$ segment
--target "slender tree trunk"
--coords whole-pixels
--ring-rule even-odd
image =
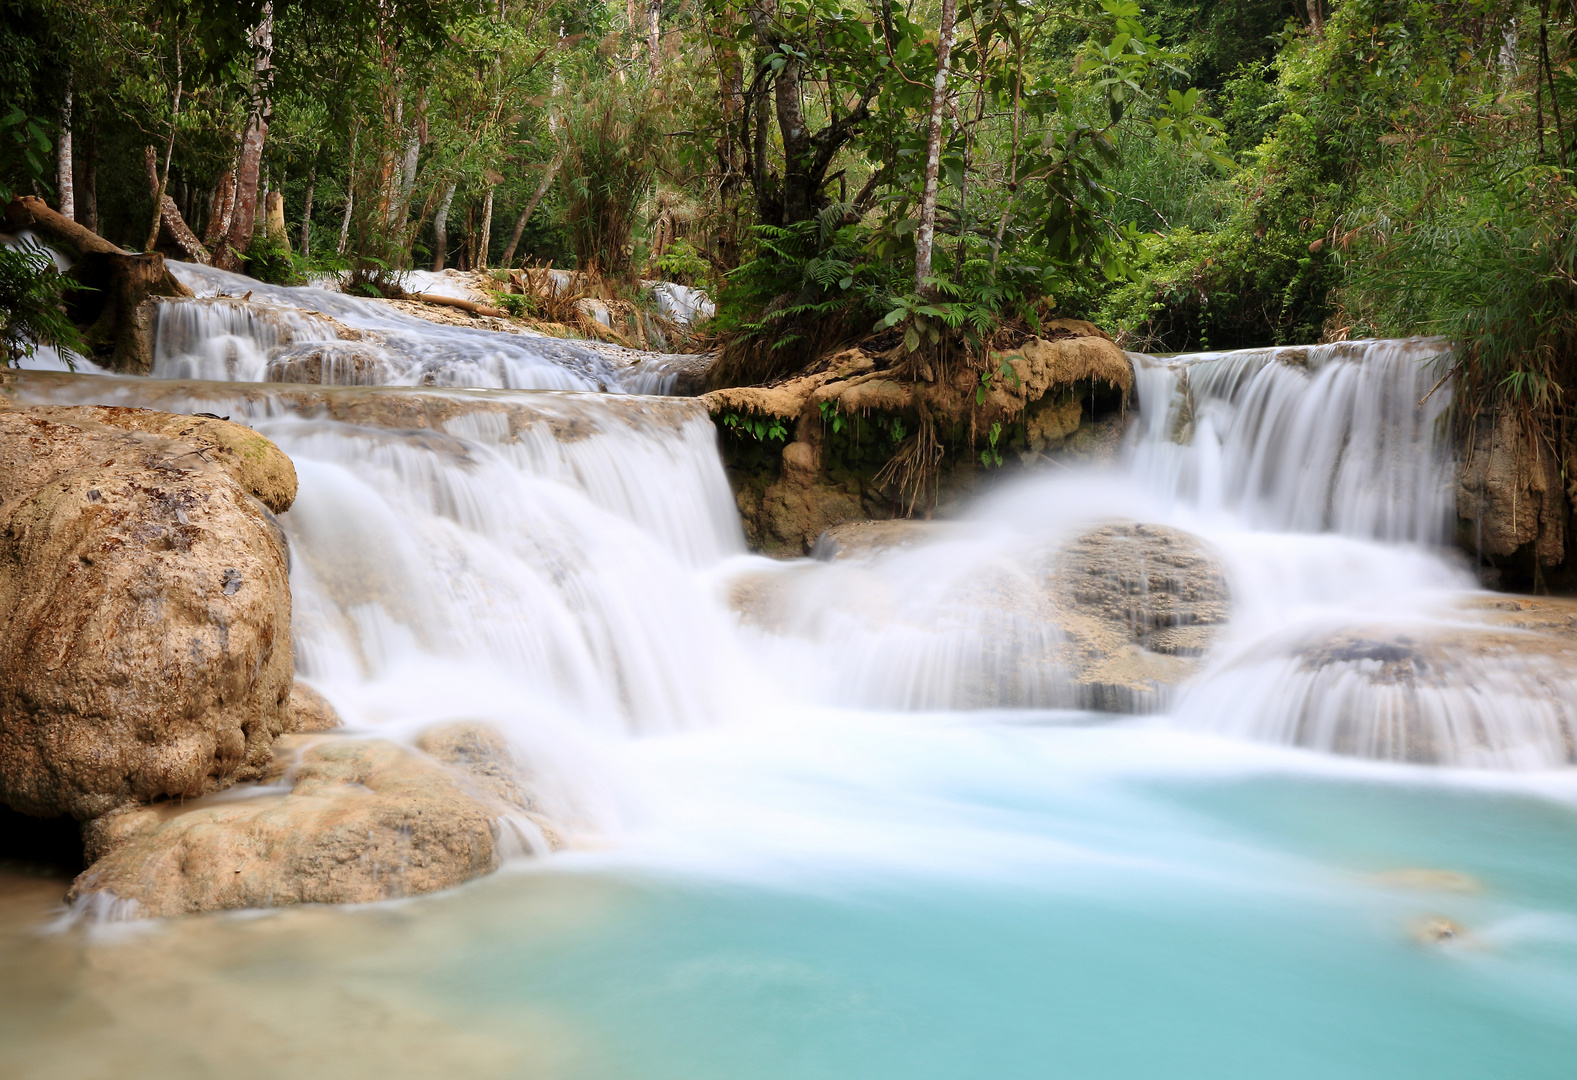
[[[90,125],[85,148],[84,161],[83,210],[82,217],[84,225],[91,231],[96,233],[99,227],[96,193],[96,119]]]
[[[165,216],[164,202],[167,195],[169,177],[183,88],[182,63],[178,41],[176,47],[177,82],[175,88],[169,135],[166,146],[163,170],[158,176],[154,199],[154,209],[147,240],[143,251],[153,251],[156,247],[160,228]]]
[[[488,184],[484,198],[480,234],[473,267],[478,271],[487,269],[487,263],[489,251],[491,226],[494,203],[495,185]]]
[[[525,227],[533,213],[550,188],[565,158],[565,149],[561,147],[550,162],[545,175],[514,226],[511,237],[504,253],[501,266],[512,267],[517,247]]]
[[[302,257],[307,258],[310,254],[311,224],[315,187],[316,172],[315,155],[314,162],[310,170],[305,195],[305,204],[302,221],[300,245]]]
[[[57,184],[60,214],[68,220],[75,220],[74,170],[72,132],[73,108],[73,94],[71,81],[68,76],[60,117],[60,132],[57,149]]]
[[[931,274],[941,145],[943,140],[944,112],[948,96],[948,69],[955,28],[956,0],[942,0],[940,33],[937,49],[937,64],[929,122],[926,169],[921,204],[921,215],[916,240],[915,286],[917,292],[928,296],[930,288],[925,281]]]
[[[432,266],[434,272],[442,271],[447,257],[447,223],[448,215],[457,187],[456,182],[450,182],[445,188],[434,218],[434,256]]]
[[[359,130],[354,132],[347,175],[346,196],[335,254],[343,255],[347,247],[355,200],[357,150]]]
[[[398,228],[409,215],[410,204],[412,197],[419,158],[420,144],[417,125],[413,122],[406,142],[399,171],[397,193],[391,204],[388,225],[391,230]]]
[[[215,265],[227,270],[239,271],[255,230],[259,176],[264,145],[271,115],[273,0],[265,0],[260,21],[251,34],[254,51],[254,76],[251,106],[242,145],[234,212],[228,231],[215,257]]]
[[[655,79],[659,71],[660,57],[660,22],[661,0],[648,0],[648,49],[649,73]]]

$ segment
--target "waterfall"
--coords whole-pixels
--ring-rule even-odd
[[[1135,433],[1134,468],[1164,494],[1207,510],[1234,510],[1253,528],[1306,532],[1332,532],[1396,542],[1444,543],[1451,520],[1449,443],[1442,428],[1450,403],[1450,387],[1437,385],[1444,346],[1436,340],[1369,341],[1188,356],[1162,362],[1136,357],[1137,391],[1141,420]]]
[[[196,293],[196,299],[161,302],[155,332],[155,378],[248,382],[302,382],[329,385],[387,385],[595,391],[652,394],[671,393],[679,375],[678,358],[637,353],[529,332],[511,333],[435,323],[403,314],[387,304],[317,288],[273,286],[207,266],[169,261],[173,274]]]
[[[699,402],[637,395],[446,389],[431,384],[479,361],[431,359],[500,335],[408,322],[349,297],[257,286],[248,304],[217,296],[236,289],[215,271],[180,271],[214,295],[165,308],[159,361],[170,374],[219,374],[250,385],[33,374],[24,385],[29,399],[98,401],[231,415],[270,436],[296,461],[302,492],[282,522],[292,542],[296,653],[300,671],[368,722],[413,724],[455,714],[492,716],[523,739],[546,727],[620,737],[720,723],[762,693],[811,705],[893,710],[1106,710],[1159,713],[1179,727],[1377,759],[1520,768],[1571,761],[1577,692],[1570,655],[1471,608],[1472,581],[1462,560],[1441,547],[1449,517],[1448,388],[1436,387],[1435,342],[1374,342],[1137,360],[1136,409],[1120,459],[1105,466],[1036,471],[1002,484],[947,526],[913,523],[914,543],[837,558],[779,562],[746,555],[711,423]],[[321,348],[378,348],[381,367],[322,361],[325,384],[391,377],[388,387],[267,383],[267,367]],[[541,355],[510,377],[579,382],[594,362]],[[353,322],[378,335],[378,344],[345,340]],[[1147,523],[1137,532],[1095,533],[1121,521]]]

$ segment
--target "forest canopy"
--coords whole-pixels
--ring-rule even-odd
[[[1035,3],[1018,0],[573,0],[243,0],[0,0],[0,188],[39,197],[126,249],[154,248],[280,282],[338,273],[354,288],[380,290],[407,268],[557,265],[622,279],[660,277],[700,287],[716,297],[721,378],[744,383],[786,375],[838,343],[895,332],[918,360],[938,353],[977,361],[995,334],[1033,330],[1048,316],[1089,318],[1130,346],[1162,351],[1426,332],[1465,342],[1460,373],[1479,398],[1512,396],[1564,414],[1573,340],[1572,168],[1577,165],[1577,96],[1570,63],[1571,8],[1522,0],[1184,0]]]

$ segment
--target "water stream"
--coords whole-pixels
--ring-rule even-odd
[[[1482,603],[1466,560],[1446,549],[1451,473],[1430,342],[1389,342],[1140,361],[1135,419],[1119,464],[1049,469],[991,487],[962,519],[909,547],[833,560],[773,561],[747,554],[709,420],[697,401],[639,396],[658,377],[572,344],[423,325],[336,294],[276,289],[182,269],[208,291],[253,298],[189,304],[161,320],[156,379],[32,372],[18,384],[24,402],[98,402],[231,415],[273,438],[296,462],[301,492],[289,514],[297,665],[359,732],[406,737],[441,719],[486,719],[507,733],[539,776],[573,846],[443,895],[349,910],[303,910],[40,933],[52,897],[46,884],[10,880],[0,892],[0,1040],[15,1076],[100,1076],[131,1060],[162,1076],[495,1076],[638,1080],[987,1077],[1567,1077],[1577,1056],[1577,675],[1558,656],[1486,647]],[[1048,615],[1043,572],[1062,543],[1112,518],[1168,525],[1202,538],[1230,589],[1232,613],[1196,674],[1141,715],[1085,710]],[[379,335],[376,386],[260,384],[283,354],[342,333],[311,312]],[[742,585],[773,598],[770,618],[736,612]]]

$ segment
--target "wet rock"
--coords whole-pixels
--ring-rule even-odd
[[[1064,544],[1056,554],[1047,587],[1067,642],[1068,663],[1084,703],[1094,708],[1122,712],[1146,711],[1161,706],[1173,688],[1194,674],[1219,629],[1230,617],[1230,593],[1219,563],[1199,539],[1181,530],[1152,524],[1118,522],[1097,527]]]
[[[907,519],[892,519],[876,521],[849,521],[827,528],[817,537],[811,552],[812,557],[825,561],[848,558],[898,548],[909,547],[946,534],[947,526],[941,523]]]
[[[162,412],[148,409],[92,405],[84,406],[34,406],[26,411],[30,415],[91,431],[96,425],[128,432],[142,432],[184,442],[188,448],[171,462],[184,470],[197,464],[216,465],[233,478],[245,491],[259,499],[272,513],[284,513],[293,503],[297,489],[297,479],[292,461],[270,440],[245,425],[214,416]]]
[[[1515,411],[1506,408],[1493,417],[1481,417],[1458,466],[1456,501],[1458,515],[1464,525],[1459,537],[1462,546],[1473,553],[1501,560],[1527,548],[1540,567],[1554,567],[1564,560],[1566,548],[1565,527],[1570,508],[1558,458],[1545,445],[1539,434],[1526,428]]]
[[[346,386],[375,386],[387,384],[394,380],[395,374],[383,356],[375,347],[355,342],[309,342],[284,348],[269,359],[266,375],[267,382]]]
[[[193,797],[260,774],[268,765],[271,742],[290,725],[287,704],[293,673],[286,553],[257,494],[283,510],[294,494],[294,474],[283,454],[249,429],[201,418],[96,407],[0,409],[0,801],[31,815],[94,818],[130,802]]]
[[[297,733],[314,733],[328,731],[343,726],[343,722],[336,710],[321,694],[299,680],[292,683],[288,701],[289,731]]]
[[[527,770],[517,759],[503,735],[488,724],[471,721],[462,721],[430,727],[417,738],[417,746],[435,759],[457,770],[475,793],[498,804],[519,811],[541,834],[548,847],[556,849],[564,845],[558,828],[549,818]]]
[[[93,864],[75,880],[68,898],[73,902],[98,895],[126,916],[157,917],[216,910],[312,903],[360,903],[438,891],[492,871],[498,862],[501,804],[475,794],[455,772],[426,756],[386,741],[287,735],[281,749],[299,749],[300,757],[288,774],[289,792],[264,792],[243,799],[223,798],[201,808],[142,807],[95,821],[86,832]]]

